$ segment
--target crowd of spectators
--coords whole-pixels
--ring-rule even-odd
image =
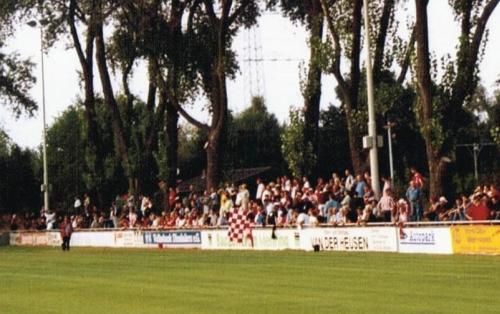
[[[495,185],[477,187],[471,195],[462,195],[453,202],[449,202],[444,196],[432,196],[425,202],[424,197],[425,181],[419,172],[411,168],[411,178],[405,193],[396,198],[391,181],[384,177],[381,197],[377,199],[371,185],[371,179],[369,173],[353,176],[347,169],[342,177],[335,173],[327,180],[320,178],[313,184],[306,178],[291,178],[284,176],[266,183],[257,178],[254,193],[250,191],[245,183],[237,187],[233,184],[227,184],[221,189],[201,192],[197,192],[192,185],[188,193],[181,193],[171,187],[166,194],[163,204],[156,204],[147,196],[127,196],[117,197],[108,210],[99,210],[93,205],[89,195],[84,195],[82,199],[75,196],[73,214],[69,217],[74,229],[125,228],[135,228],[154,229],[215,227],[228,225],[229,213],[235,209],[243,209],[247,214],[247,218],[256,225],[265,226],[295,226],[327,224],[332,226],[353,225],[363,225],[374,222],[382,222],[396,224],[417,221],[455,221],[500,219],[499,192]],[[0,220],[0,225],[9,226],[11,230],[35,230],[56,229],[64,215],[53,212],[47,212],[42,209],[39,214],[3,215]]]

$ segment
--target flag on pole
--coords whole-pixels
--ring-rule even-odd
[[[244,238],[248,238],[250,241],[253,248],[253,239],[251,222],[249,220],[247,216],[247,212],[241,209],[234,208],[230,213],[229,222],[228,236],[230,241],[235,242],[242,243]]]

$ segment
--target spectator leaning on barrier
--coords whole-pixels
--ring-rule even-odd
[[[395,213],[396,207],[392,194],[392,190],[388,189],[385,194],[386,195],[383,195],[378,203],[377,207],[378,211],[378,216],[381,216],[385,222],[395,222]]]

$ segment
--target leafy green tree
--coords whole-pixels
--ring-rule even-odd
[[[18,53],[5,53],[5,40],[12,35],[14,26],[26,17],[30,13],[26,10],[25,3],[31,1],[20,1],[6,0],[0,2],[0,22],[2,26],[0,29],[0,103],[5,104],[18,116],[22,113],[25,112],[31,115],[37,110],[37,105],[33,99],[28,95],[36,80],[33,74],[34,63],[28,59],[21,59]]]
[[[40,187],[41,169],[40,157],[35,151],[28,149],[21,149],[18,145],[14,144],[4,131],[0,129],[0,171],[2,174],[2,180],[0,180],[0,212],[36,212],[39,208],[41,201]]]
[[[332,73],[338,84],[337,91],[346,119],[351,161],[355,172],[359,173],[365,169],[367,154],[361,148],[361,137],[366,134],[366,107],[361,104],[364,92],[361,78],[362,70],[360,59],[362,47],[362,0],[349,1],[345,0],[336,1],[320,0],[329,33],[329,36],[322,50],[325,55],[324,65],[326,73]],[[397,0],[378,0],[369,2],[369,10],[372,24],[370,35],[375,44],[372,50],[374,57],[373,67],[374,81],[377,86],[383,76],[392,69],[396,62],[400,65],[397,83],[402,84],[405,79],[414,43],[414,36],[410,37],[407,44],[396,35],[398,26],[394,19]],[[348,72],[343,74],[341,65],[348,64]]]
[[[305,147],[312,144],[314,155],[318,155],[319,136],[320,104],[321,94],[322,58],[321,46],[323,34],[324,18],[320,0],[273,0],[268,3],[268,7],[274,7],[279,3],[282,12],[294,22],[298,22],[305,25],[309,34],[308,42],[310,51],[307,74],[301,87],[304,100],[304,142]],[[310,168],[314,170],[311,175],[316,175],[317,165],[311,164]],[[315,159],[311,160],[305,160],[305,163],[312,163]]]
[[[229,122],[228,129],[228,144],[224,155],[229,157],[231,161],[231,168],[225,171],[240,168],[246,168],[268,166],[272,167],[267,175],[274,176],[282,174],[285,170],[283,166],[284,162],[283,156],[281,152],[281,128],[274,114],[268,113],[263,97],[253,97],[250,107],[238,114]]]
[[[475,93],[478,82],[478,67],[484,48],[484,39],[486,32],[487,22],[500,1],[496,0],[484,1],[449,1],[454,13],[461,26],[458,42],[456,60],[444,59],[442,65],[445,73],[439,83],[436,79],[436,73],[437,61],[431,59],[428,39],[429,35],[427,12],[428,0],[415,1],[416,9],[416,35],[417,49],[415,70],[416,84],[419,98],[416,113],[422,135],[425,141],[426,153],[429,172],[429,186],[431,195],[443,195],[443,181],[448,163],[450,159],[450,154],[459,135],[471,122],[470,116],[464,111],[464,102]]]
[[[350,169],[351,167],[347,137],[347,130],[345,117],[340,108],[331,105],[327,109],[322,111],[320,115],[319,141],[318,162],[318,172],[323,178],[327,177],[334,172],[341,173],[346,169]]]
[[[195,65],[200,77],[200,85],[207,96],[209,101],[208,111],[210,115],[209,123],[204,123],[191,116],[183,108],[178,107],[179,113],[190,123],[203,130],[207,133],[207,144],[206,148],[207,158],[207,189],[215,188],[220,181],[221,173],[221,142],[224,137],[228,112],[228,107],[226,79],[234,76],[236,69],[235,53],[231,49],[232,40],[240,27],[249,27],[256,23],[256,20],[260,13],[259,2],[254,0],[236,1],[218,1],[205,0],[196,2],[190,13],[187,23],[189,38]],[[204,5],[199,5],[201,1]]]
[[[312,163],[306,163],[307,160],[314,160],[318,157],[314,155],[312,144],[305,146],[303,145],[304,141],[304,115],[303,110],[292,108],[290,110],[289,117],[290,121],[284,128],[281,138],[282,142],[282,147],[281,147],[283,155],[293,176],[300,177],[310,174],[312,170],[310,167]]]

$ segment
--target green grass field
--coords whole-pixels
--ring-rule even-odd
[[[55,248],[34,248],[0,247],[0,313],[107,313],[348,313],[500,313],[500,256],[453,256],[346,253],[267,252],[192,251],[182,250],[136,250],[76,248],[69,252],[63,252]]]

